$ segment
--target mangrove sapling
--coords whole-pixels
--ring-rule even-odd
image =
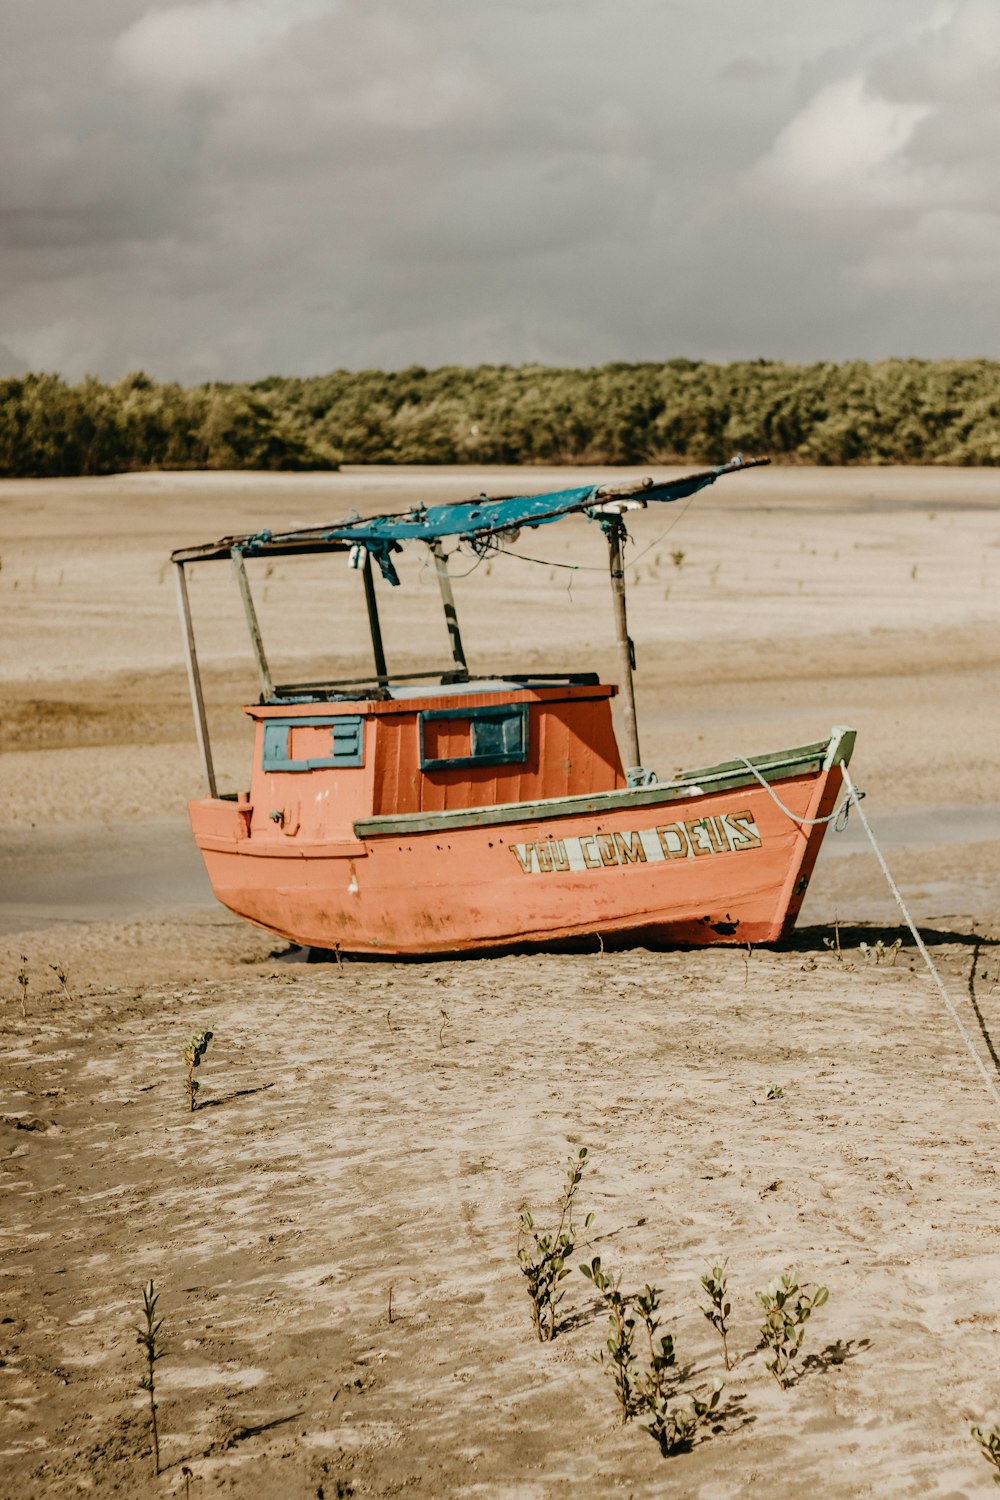
[[[809,1283],[799,1284],[796,1271],[792,1269],[773,1280],[765,1291],[755,1293],[766,1315],[760,1329],[761,1345],[772,1352],[765,1359],[765,1364],[782,1389],[786,1388],[789,1370],[800,1349],[804,1335],[804,1326],[813,1311],[828,1301],[828,1287]]]
[[[843,955],[840,940],[840,928],[839,919],[835,918],[834,925],[834,934],[833,938],[827,937],[822,938],[824,946],[833,952],[838,961],[843,962]]]
[[[718,1379],[707,1402],[693,1397],[687,1411],[670,1410],[666,1371],[676,1365],[673,1335],[660,1336],[659,1305],[660,1292],[647,1284],[643,1293],[636,1298],[635,1306],[646,1332],[649,1355],[648,1368],[635,1373],[634,1384],[640,1410],[650,1419],[642,1424],[658,1444],[663,1455],[668,1456],[689,1447],[696,1429],[718,1404],[724,1383]]]
[[[687,1450],[691,1446],[696,1430],[714,1411],[718,1405],[725,1384],[720,1378],[713,1382],[711,1394],[705,1401],[693,1395],[687,1410],[666,1412],[665,1406],[661,1416],[658,1411],[649,1423],[643,1424],[658,1443],[664,1456]]]
[[[200,1089],[200,1083],[194,1076],[194,1072],[200,1065],[215,1032],[207,1029],[193,1032],[184,1054],[184,1059],[188,1067],[186,1082],[186,1089],[190,1103],[190,1109],[193,1113],[197,1107],[197,1095]]]
[[[724,1382],[717,1380],[707,1401],[694,1396],[686,1410],[671,1410],[667,1372],[675,1366],[676,1360],[673,1335],[660,1333],[660,1290],[649,1285],[632,1300],[621,1295],[619,1278],[612,1278],[603,1270],[599,1256],[580,1269],[601,1293],[611,1313],[607,1350],[596,1357],[612,1373],[623,1423],[640,1414],[648,1419],[642,1423],[666,1457],[690,1446],[697,1427],[717,1408]],[[634,1348],[636,1329],[640,1321],[646,1334],[647,1363],[639,1361]],[[629,1310],[632,1302],[636,1316]]]
[[[159,1295],[151,1279],[143,1289],[143,1307],[145,1325],[136,1329],[137,1343],[145,1348],[146,1372],[140,1382],[140,1387],[148,1393],[153,1442],[155,1473],[160,1474],[160,1461],[157,1416],[157,1405],[155,1397],[155,1365],[163,1356],[165,1351],[160,1348],[158,1340],[163,1320],[156,1317],[156,1309]]]
[[[64,999],[72,1000],[72,996],[69,989],[67,977],[61,965],[57,964],[49,963],[47,967],[55,974],[60,986],[60,991]]]
[[[639,1404],[634,1383],[634,1334],[637,1320],[629,1313],[628,1301],[620,1292],[621,1276],[613,1277],[603,1270],[600,1257],[594,1257],[589,1265],[580,1265],[580,1272],[590,1280],[601,1295],[609,1312],[609,1325],[606,1348],[593,1357],[612,1374],[623,1425],[638,1412]],[[673,1362],[671,1339],[670,1362]]]
[[[883,958],[892,954],[892,966],[895,966],[896,959],[902,946],[902,940],[898,937],[891,945],[887,945],[880,937],[873,946],[862,941],[858,946],[867,964],[873,956],[877,967]]]
[[[29,983],[29,978],[27,966],[28,961],[26,956],[21,954],[21,967],[16,978],[20,988],[20,1003],[22,1014],[22,1018],[26,1020],[26,999]]]
[[[566,1263],[575,1250],[576,1230],[573,1221],[574,1200],[587,1160],[587,1148],[582,1146],[576,1156],[569,1156],[566,1183],[559,1204],[559,1219],[555,1229],[550,1235],[539,1231],[530,1212],[526,1209],[520,1213],[517,1253],[520,1268],[528,1283],[528,1292],[531,1300],[533,1326],[540,1341],[552,1341],[558,1332],[557,1310],[564,1294],[558,1286],[570,1273]],[[585,1229],[593,1222],[593,1214],[587,1214],[584,1224]]]
[[[1000,1486],[1000,1424],[996,1424],[985,1436],[979,1425],[972,1425],[971,1434],[978,1444],[983,1458],[994,1467],[993,1482]]]
[[[705,1401],[693,1395],[687,1410],[670,1410],[663,1371],[674,1364],[675,1356],[672,1336],[658,1339],[658,1291],[647,1286],[645,1293],[636,1299],[636,1307],[646,1327],[650,1350],[649,1372],[637,1375],[636,1384],[642,1408],[649,1418],[643,1425],[657,1443],[664,1457],[686,1450],[691,1446],[696,1430],[717,1407],[725,1384],[720,1378],[714,1381],[711,1393]]]
[[[709,1271],[700,1278],[701,1284],[709,1299],[709,1305],[700,1307],[704,1316],[717,1331],[721,1337],[725,1367],[728,1372],[732,1367],[727,1341],[728,1331],[728,1321],[731,1311],[731,1304],[728,1299],[726,1270],[728,1265],[728,1259],[711,1266]]]

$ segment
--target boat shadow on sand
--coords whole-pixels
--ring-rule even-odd
[[[706,948],[683,945],[661,945],[637,940],[634,934],[601,934],[597,932],[576,937],[536,942],[528,941],[511,946],[468,949],[453,953],[385,954],[360,953],[295,945],[273,950],[269,957],[274,961],[297,964],[390,963],[429,963],[471,961],[485,958],[545,954],[600,956],[620,951],[677,952],[707,952]],[[914,947],[912,937],[907,927],[882,924],[840,924],[839,929],[840,952],[856,954],[863,942],[872,948],[880,939],[887,950],[899,939],[903,949]],[[754,946],[752,951],[831,954],[835,928],[831,923],[800,928],[779,942]],[[972,931],[927,927],[920,930],[927,948],[960,946],[980,949],[1000,947],[1000,939]],[[748,945],[735,943],[724,945],[741,957],[746,954]]]
[[[770,946],[770,951],[829,952],[833,943],[835,952],[838,939],[840,951],[858,953],[862,942],[872,948],[880,939],[887,950],[899,939],[902,950],[913,949],[913,938],[909,928],[902,924],[896,926],[876,923],[840,924],[836,927],[828,923],[800,927],[780,943]],[[927,948],[958,946],[978,949],[1000,947],[1000,939],[964,929],[969,925],[965,919],[960,919],[960,925],[953,928],[919,927],[921,938]]]

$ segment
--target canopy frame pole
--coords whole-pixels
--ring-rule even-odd
[[[445,620],[449,635],[452,655],[456,668],[456,673],[467,679],[469,675],[457,614],[450,576],[448,571],[447,560],[440,538],[435,537],[427,544],[433,557],[440,590]]]
[[[634,644],[628,632],[623,554],[625,527],[620,514],[602,516],[600,524],[608,539],[609,551],[609,565],[619,661],[620,690],[622,702],[626,777],[630,784],[638,783],[642,770],[639,746],[633,677],[635,662]]]
[[[274,696],[273,684],[264,648],[263,641],[246,571],[243,555],[238,547],[232,547],[230,555],[239,588],[254,655],[262,702],[270,701]]]
[[[388,682],[388,676],[384,650],[370,554],[366,548],[364,557],[363,572],[364,590],[372,644],[376,675],[379,682],[383,684]]]
[[[186,668],[194,718],[196,734],[202,765],[210,796],[215,799],[218,794],[201,679],[198,663],[184,562],[175,563],[178,606],[184,640]]]

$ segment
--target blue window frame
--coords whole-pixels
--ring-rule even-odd
[[[424,710],[419,715],[420,749],[420,762],[422,770],[439,770],[479,765],[524,763],[528,754],[528,705],[479,706],[458,710]],[[435,721],[452,721],[457,727],[468,726],[468,752],[441,758],[427,752],[427,725]]]
[[[300,772],[327,767],[360,767],[363,763],[364,739],[364,722],[361,716],[343,715],[334,717],[296,717],[288,719],[268,719],[264,721],[262,766],[265,771]],[[330,729],[330,749],[327,755],[301,760],[292,760],[289,755],[289,739],[292,730],[301,727],[324,727]]]

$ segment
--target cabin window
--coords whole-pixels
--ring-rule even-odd
[[[334,717],[297,717],[285,720],[269,719],[264,721],[262,766],[265,771],[299,772],[328,767],[359,767],[363,764],[364,724],[360,716],[343,715]]]
[[[528,705],[508,705],[483,706],[462,710],[429,710],[421,712],[419,719],[421,769],[428,770],[458,768],[475,765],[523,763],[528,757]]]

